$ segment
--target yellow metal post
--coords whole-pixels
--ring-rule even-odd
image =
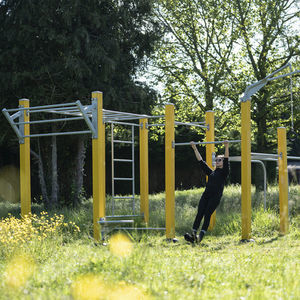
[[[279,178],[279,190],[280,212],[280,233],[285,235],[288,231],[288,225],[289,227],[288,220],[288,182],[287,159],[287,149],[286,132],[286,128],[282,127],[277,128],[278,140],[278,153],[280,156],[278,160]]]
[[[105,217],[105,125],[103,121],[103,97],[102,92],[97,91],[92,93],[92,98],[97,104],[97,137],[93,137],[92,144],[93,175],[93,217],[94,237],[95,241],[100,239],[100,228],[98,222],[100,218]]]
[[[175,142],[174,121],[174,105],[170,104],[167,104],[165,110],[165,181],[166,201],[165,205],[166,215],[166,235],[167,239],[175,238],[175,150],[172,144]]]
[[[140,210],[144,215],[144,220],[147,225],[149,222],[149,199],[148,195],[149,191],[148,160],[148,131],[147,124],[148,120],[146,119],[141,119],[140,122],[139,134],[140,144],[139,142],[140,150]]]
[[[251,100],[246,101],[241,103],[241,183],[242,197],[241,201],[242,217],[242,239],[250,239],[251,235]]]
[[[20,190],[21,212],[22,217],[31,213],[31,183],[30,160],[30,137],[25,137],[24,140],[20,144]],[[29,108],[29,99],[19,99],[19,107]],[[30,124],[25,124],[20,126],[24,128],[24,137],[30,134]],[[23,118],[24,122],[29,122],[29,111],[23,110]]]
[[[214,111],[207,111],[206,114],[206,124],[208,127],[206,131],[206,141],[209,142],[213,142],[214,140]],[[212,156],[215,151],[215,145],[213,144],[206,144],[206,163],[207,163],[209,167],[213,168],[213,163]],[[216,221],[216,212],[215,210],[211,217],[209,226],[208,230],[212,230],[214,228]],[[208,179],[207,177],[206,180]]]

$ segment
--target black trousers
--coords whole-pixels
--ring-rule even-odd
[[[193,226],[193,230],[197,231],[199,229],[202,218],[204,217],[204,222],[201,229],[207,231],[210,222],[210,218],[213,213],[219,204],[221,198],[217,197],[208,197],[203,195],[200,200],[198,206],[198,210]]]

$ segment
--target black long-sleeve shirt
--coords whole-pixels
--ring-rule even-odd
[[[207,165],[205,161],[201,160],[199,163],[201,168],[208,177],[208,182],[207,180],[206,188],[202,196],[207,197],[221,198],[222,197],[225,181],[229,173],[229,167],[228,158],[224,157],[223,162],[223,168],[217,168],[213,170]]]

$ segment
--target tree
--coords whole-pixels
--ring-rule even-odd
[[[167,101],[171,100],[177,104],[180,109],[185,110],[187,104],[190,107],[200,115],[208,110],[212,110],[215,106],[217,101],[225,100],[224,96],[229,97],[223,87],[225,81],[228,73],[231,74],[232,68],[230,58],[232,54],[234,43],[238,37],[236,31],[234,21],[229,17],[232,13],[230,2],[215,0],[203,1],[189,0],[185,1],[181,0],[167,0],[159,2],[157,10],[157,17],[164,26],[166,34],[158,48],[157,55],[154,59],[154,65],[159,71],[158,77],[165,85],[164,97]]]
[[[198,118],[208,109],[228,111],[228,117],[221,125],[221,129],[231,123],[234,115],[239,114],[240,104],[239,97],[248,85],[263,78],[288,62],[293,62],[299,54],[299,38],[297,34],[295,22],[299,19],[299,11],[296,0],[274,0],[266,2],[257,0],[246,1],[227,1],[165,0],[158,3],[157,15],[164,26],[166,34],[164,39],[157,50],[157,55],[154,59],[154,65],[159,70],[156,77],[164,83],[163,98],[167,101],[173,101],[178,109],[178,113],[189,119]],[[268,133],[268,124],[274,124],[274,115],[278,121],[278,114],[289,100],[286,80],[280,83],[269,84],[252,98],[253,118],[255,123],[256,143],[262,152],[269,149],[265,139],[269,134],[274,140],[274,132]],[[284,95],[278,102],[274,101],[279,94]]]
[[[234,12],[241,38],[240,41],[241,48],[239,52],[243,60],[243,64],[249,76],[243,80],[247,84],[260,80],[286,64],[294,62],[296,57],[299,56],[299,36],[296,29],[295,23],[299,18],[299,7],[297,10],[297,1],[293,0],[286,0],[282,1],[274,0],[266,2],[259,0],[251,1],[233,1]],[[273,152],[277,150],[277,127],[286,125],[289,126],[288,122],[281,117],[285,115],[291,116],[290,106],[289,87],[289,78],[273,81],[267,85],[254,95],[251,98],[253,113],[255,145],[252,149],[257,150],[257,152]],[[261,188],[262,176],[261,172],[254,169],[255,183],[257,187]]]
[[[144,62],[144,56],[150,54],[159,35],[156,25],[150,18],[152,14],[152,1],[140,0],[119,1],[105,0],[75,0],[71,1],[57,0],[50,1],[44,0],[2,0],[0,4],[0,83],[2,87],[0,93],[0,102],[2,106],[8,108],[16,106],[17,99],[26,97],[30,99],[32,106],[66,102],[70,102],[70,98],[79,99],[85,104],[89,103],[91,91],[100,90],[104,92],[106,108],[118,110],[125,108],[129,111],[142,112],[148,112],[155,101],[155,94],[145,87],[134,82],[134,75]],[[52,194],[52,199],[57,198],[58,182],[62,182],[70,176],[64,176],[57,180],[59,170],[55,164],[56,157],[57,141],[54,137],[50,146],[44,141],[40,143],[42,156],[47,157],[50,149],[52,149]],[[82,164],[81,159],[84,155],[85,150],[82,143],[78,142],[78,164]],[[11,131],[7,130],[2,138],[3,143],[10,139]],[[40,163],[41,158],[38,150],[32,149],[39,156],[38,165],[48,169],[48,165]],[[66,166],[65,174],[74,172]],[[73,147],[68,159],[75,156]],[[75,170],[82,170],[82,166],[76,166]],[[45,131],[53,130],[49,127],[44,127]],[[64,145],[69,140],[65,138]],[[61,131],[61,126],[56,129]],[[32,143],[32,148],[37,146]],[[68,142],[74,142],[73,138]]]
[[[249,0],[222,1],[212,0],[207,1],[185,0],[163,0],[158,2],[157,16],[164,26],[165,30],[165,36],[158,48],[154,61],[156,79],[163,82],[162,100],[175,103],[177,116],[182,119],[195,121],[203,118],[204,111],[212,109],[216,112],[216,135],[220,140],[224,137],[233,137],[238,138],[237,134],[240,130],[240,97],[248,84],[261,80],[290,61],[294,66],[299,53],[299,35],[296,28],[299,23],[299,9],[297,0]],[[285,78],[268,84],[251,98],[254,142],[252,149],[259,152],[272,152],[277,150],[276,127],[285,125],[289,127],[291,113],[290,109],[289,78]],[[299,86],[294,85],[293,92],[296,97],[299,91]]]
[[[299,46],[299,36],[295,25],[300,16],[297,7],[298,1],[292,0],[273,0],[268,2],[259,0],[247,1],[236,1],[232,2],[235,12],[234,16],[239,27],[241,48],[240,52],[244,62],[250,76],[243,79],[246,84],[260,80],[289,62],[293,62],[300,53]],[[288,111],[284,108],[289,106],[289,82],[285,80],[278,81],[270,83],[260,90],[256,95],[252,96],[253,115],[253,119],[256,125],[256,137],[257,149],[264,152],[270,149],[273,145],[268,145],[266,136],[271,135],[274,139],[274,129],[283,123],[279,115]]]

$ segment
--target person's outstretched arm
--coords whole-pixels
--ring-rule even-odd
[[[195,144],[192,140],[191,145],[194,151],[196,157],[198,161],[202,161],[203,159],[197,148],[196,144]]]
[[[229,161],[228,163],[229,157],[229,144],[228,140],[225,140],[224,142],[225,150],[223,164],[223,170],[225,178],[227,175],[228,177],[229,171]]]
[[[197,159],[200,163],[201,168],[208,177],[212,172],[212,170],[206,163],[203,159],[197,148],[195,143],[193,142],[191,142],[191,145],[194,151],[195,155]]]
[[[225,148],[225,152],[224,156],[225,158],[229,158],[229,144],[228,140],[225,140],[224,143]]]

